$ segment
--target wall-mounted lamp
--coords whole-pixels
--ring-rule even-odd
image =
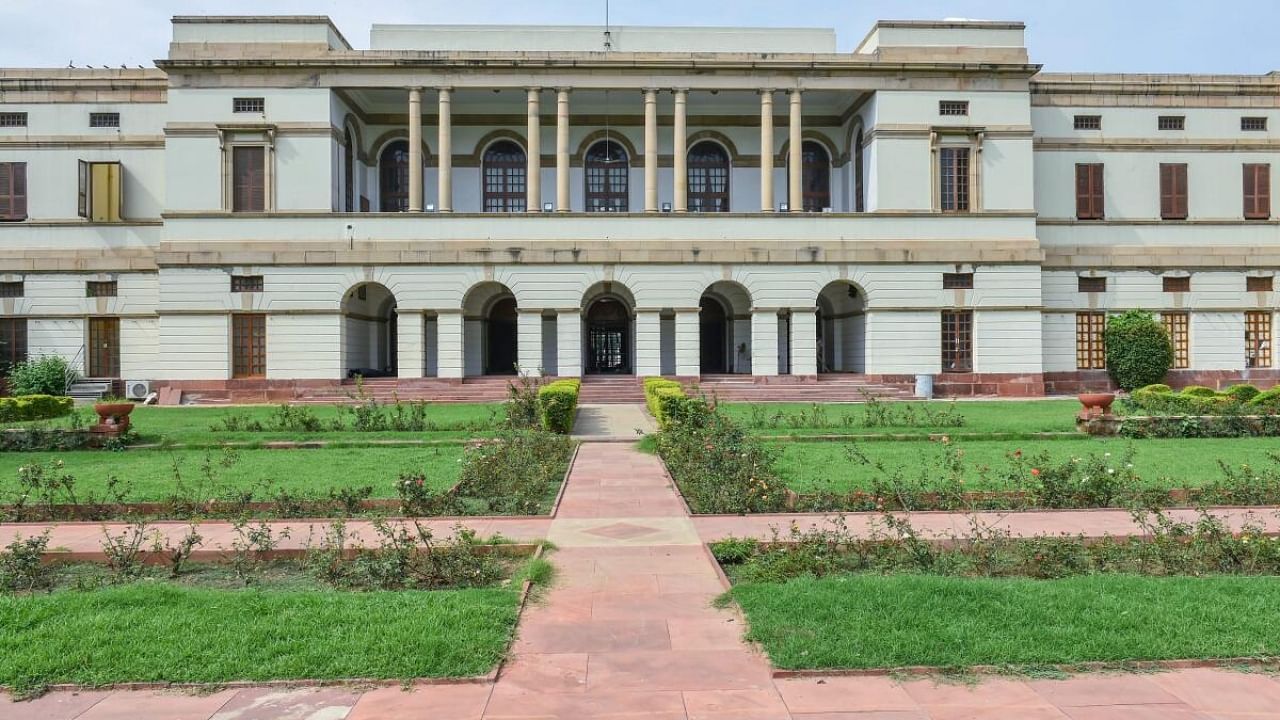
[[[432,213],[436,212],[436,205],[433,203],[427,203],[425,206],[425,212]]]
[[[784,203],[779,203],[778,212],[789,212],[789,203],[783,202]]]
[[[672,212],[672,204],[668,202],[661,203],[661,211],[667,213]]]
[[[554,207],[553,203],[549,202],[544,202],[542,205],[542,212],[554,212]]]
[[[833,212],[833,208],[831,207],[823,207],[822,210],[823,213],[831,213]]]

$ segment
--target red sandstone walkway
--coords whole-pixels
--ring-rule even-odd
[[[560,571],[557,585],[524,613],[512,657],[495,684],[370,689],[230,690],[202,696],[151,692],[52,693],[33,702],[14,704],[0,697],[0,718],[7,720],[216,719],[292,718],[314,720],[428,719],[433,720],[626,718],[630,720],[832,720],[1000,718],[1280,720],[1280,679],[1204,669],[1149,675],[1088,675],[1061,681],[987,680],[974,687],[935,684],[928,680],[900,683],[884,677],[772,680],[766,659],[740,641],[742,622],[734,611],[713,609],[711,602],[724,588],[702,544],[706,538],[767,533],[769,524],[821,521],[820,517],[730,518],[689,519],[656,460],[622,444],[590,443],[582,446],[557,516],[551,521],[493,521],[488,530],[527,540],[544,534],[561,548],[551,557]],[[1038,513],[1017,521],[1019,531],[1074,530],[1123,532],[1132,526],[1117,513]],[[55,541],[97,547],[98,526],[59,526]],[[920,523],[945,525],[955,519],[944,514],[922,514]]]

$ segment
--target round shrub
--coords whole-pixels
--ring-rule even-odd
[[[1106,351],[1106,366],[1113,381],[1122,389],[1129,391],[1161,381],[1174,363],[1172,343],[1164,327],[1151,313],[1139,310],[1131,310],[1108,319],[1104,335]]]
[[[1219,393],[1214,389],[1203,386],[1193,386],[1186,386],[1180,391],[1182,395],[1189,397],[1202,398],[1213,398],[1218,397]]]
[[[1151,384],[1140,388],[1134,391],[1134,394],[1141,393],[1155,393],[1160,394],[1171,393],[1172,389],[1169,385],[1157,383],[1158,384]]]
[[[1252,408],[1269,411],[1280,411],[1280,386],[1276,386],[1266,391],[1261,392],[1246,403]]]
[[[65,358],[55,355],[49,355],[15,365],[7,377],[9,393],[16,396],[29,395],[43,395],[60,396],[65,395],[69,382],[74,381],[77,375],[71,369]]]
[[[1224,390],[1222,394],[1239,403],[1247,403],[1262,392],[1256,387],[1249,384],[1236,384]]]

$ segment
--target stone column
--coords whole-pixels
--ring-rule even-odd
[[[790,350],[791,374],[799,376],[816,375],[818,371],[817,356],[817,307],[791,307],[791,346]]]
[[[581,345],[582,335],[581,312],[578,308],[558,310],[556,322],[557,332],[557,346],[558,364],[557,373],[559,377],[580,377],[582,373],[582,350]]]
[[[557,129],[556,174],[557,185],[556,200],[556,211],[561,212],[568,212],[570,208],[570,136],[569,119],[570,115],[569,98],[569,90],[565,88],[559,88],[557,94]]]
[[[757,376],[778,376],[778,314],[775,308],[753,308],[751,319],[752,324],[751,351],[752,375]]]
[[[442,378],[462,378],[464,374],[464,321],[462,309],[452,309],[438,310],[437,325],[437,342],[438,376]]]
[[[802,150],[801,91],[793,88],[790,92],[789,138],[789,192],[788,203],[790,212],[799,212],[803,210],[803,192],[802,183],[803,171]]]
[[[635,353],[636,375],[641,376],[657,376],[661,374],[661,326],[659,310],[637,310],[635,320],[636,331],[635,336]]]
[[[423,174],[422,133],[422,88],[409,88],[408,126],[409,167],[408,212],[421,212],[423,208]]]
[[[517,316],[518,320],[517,331],[517,363],[520,375],[527,377],[537,377],[541,375],[542,355],[542,309],[519,309]]]
[[[761,212],[772,212],[774,207],[774,133],[773,116],[774,112],[773,89],[762,89],[760,93],[761,102],[760,119],[760,162]]]
[[[425,376],[425,326],[423,313],[419,310],[407,310],[403,312],[397,311],[397,375],[401,378],[420,378]]]
[[[681,377],[696,377],[700,375],[700,310],[696,308],[690,309],[677,309],[675,317],[675,344],[676,374]]]
[[[451,120],[451,87],[440,87],[438,91],[438,197],[437,206],[439,212],[452,212],[452,143]]]
[[[687,90],[682,88],[675,89],[673,125],[673,185],[674,189],[673,208],[675,212],[687,213]]]
[[[540,88],[528,88],[527,134],[527,176],[526,181],[527,189],[526,208],[527,212],[541,212],[541,184],[540,105]]]
[[[649,212],[658,212],[658,143],[657,120],[657,89],[649,88],[644,91],[644,211]]]

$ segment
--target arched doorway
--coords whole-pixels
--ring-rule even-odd
[[[515,375],[518,361],[518,308],[515,296],[505,285],[495,282],[483,282],[473,287],[467,294],[463,302],[464,324],[464,374],[468,376],[491,375]]]
[[[830,154],[820,142],[810,140],[802,142],[802,210],[806,212],[821,212],[826,208],[831,207],[830,182],[830,173],[831,165]]]
[[[840,280],[827,284],[819,294],[817,304],[817,357],[819,373],[865,373],[865,314],[866,302],[865,293],[856,285],[848,281]]]
[[[707,287],[700,300],[699,331],[700,369],[701,374],[738,373],[749,373],[751,369],[751,297],[747,290],[737,282],[719,281]]]
[[[527,163],[525,150],[512,140],[500,140],[490,145],[484,152],[482,163],[482,206],[484,212],[524,212],[527,207]]]
[[[633,320],[634,298],[628,289],[618,283],[608,281],[595,284],[584,296],[583,307],[583,369],[586,374],[630,374],[634,372],[634,329]]]
[[[409,143],[404,140],[396,140],[386,145],[379,157],[379,207],[381,212],[406,212],[409,206]]]
[[[722,145],[710,140],[704,140],[696,143],[688,152],[687,167],[687,209],[691,212],[728,212],[730,197],[730,177],[731,171],[729,154]]]
[[[375,282],[365,282],[352,287],[344,296],[341,307],[342,317],[344,371],[345,377],[394,377],[398,374],[396,298],[386,286]]]
[[[590,212],[627,212],[629,208],[629,160],[626,150],[616,141],[609,140],[594,143],[584,155],[584,171],[586,210]]]

